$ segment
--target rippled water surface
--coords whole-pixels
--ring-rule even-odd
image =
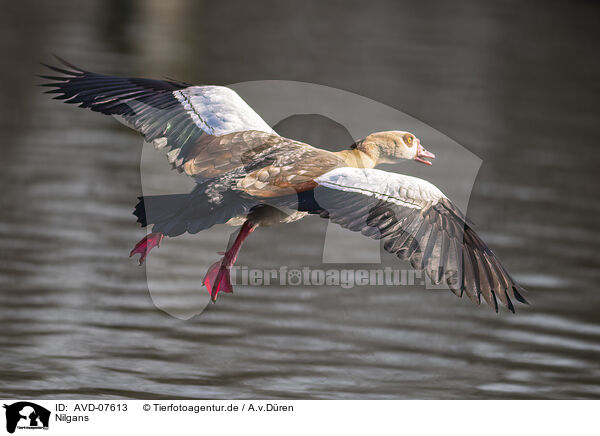
[[[3,50],[1,92],[0,328],[0,396],[30,398],[578,398],[600,398],[600,332],[598,159],[599,127],[598,4],[581,2],[571,6],[476,3],[460,8],[437,2],[409,6],[391,1],[380,5],[308,2],[304,7],[289,9],[274,1],[259,8],[250,2],[233,5],[180,1],[39,3],[35,7],[6,3],[0,29]],[[418,288],[242,287],[190,320],[179,320],[156,308],[147,289],[145,271],[126,255],[143,234],[131,212],[140,188],[140,138],[111,119],[51,100],[35,86],[52,51],[90,70],[128,75],[169,76],[190,82],[223,84],[266,79],[288,79],[323,84],[360,94],[408,113],[459,142],[483,160],[468,210],[480,233],[528,291],[532,306],[498,314],[446,293]],[[248,240],[239,259],[240,264],[263,268],[287,257],[302,265],[318,265],[325,225],[314,218],[282,228],[260,229]],[[217,231],[199,234],[197,257],[164,248],[168,280],[200,286],[205,269],[215,259],[214,248],[227,243]],[[337,125],[312,117],[297,117],[281,122],[279,132],[319,145],[349,142],[348,134]],[[172,307],[188,304],[178,293]]]

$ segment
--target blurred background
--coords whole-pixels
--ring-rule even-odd
[[[0,282],[0,396],[26,398],[433,398],[600,398],[600,273],[598,202],[600,126],[599,3],[590,1],[554,2],[432,1],[332,2],[218,2],[182,0],[12,2],[1,0],[0,131],[1,135]],[[176,320],[155,307],[148,292],[144,269],[126,255],[143,234],[131,214],[140,189],[141,138],[110,118],[53,101],[41,92],[36,74],[47,74],[39,62],[54,63],[52,52],[87,70],[122,75],[175,78],[195,84],[221,84],[270,79],[305,81],[339,88],[374,99],[411,115],[451,137],[483,160],[468,210],[482,236],[523,286],[532,305],[498,313],[445,293],[415,289],[242,288],[189,321]],[[282,134],[320,145],[333,138],[348,144],[347,132],[324,119],[294,116],[275,127]],[[249,238],[239,258],[243,264],[255,266],[282,231],[268,229],[262,238]],[[187,258],[187,273],[197,276],[199,293],[205,266]],[[310,228],[300,222],[294,230],[285,230],[290,245]],[[315,264],[313,252],[300,252],[298,263]]]

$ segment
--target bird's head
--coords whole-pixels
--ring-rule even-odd
[[[431,161],[425,160],[435,158],[434,154],[428,151],[422,146],[420,141],[416,136],[409,132],[401,131],[387,131],[383,132],[377,132],[369,135],[364,139],[354,144],[353,147],[365,153],[378,164],[385,163],[395,163],[401,160],[414,160],[427,165],[432,165]]]

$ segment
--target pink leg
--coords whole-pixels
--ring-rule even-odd
[[[139,263],[141,266],[144,262],[146,257],[155,246],[159,246],[164,236],[162,233],[156,232],[158,233],[151,233],[138,242],[130,253],[129,257],[131,257],[135,254],[140,254]]]
[[[233,289],[230,278],[229,268],[235,263],[243,242],[254,230],[257,226],[246,221],[242,226],[232,246],[224,255],[222,260],[215,263],[210,267],[205,276],[204,283],[210,293],[212,302],[216,302],[218,292],[232,293]]]

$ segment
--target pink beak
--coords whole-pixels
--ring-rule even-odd
[[[420,142],[417,145],[417,154],[414,159],[415,160],[424,164],[428,165],[432,165],[432,162],[425,160],[427,158],[432,159],[436,158],[434,154],[424,149]]]

